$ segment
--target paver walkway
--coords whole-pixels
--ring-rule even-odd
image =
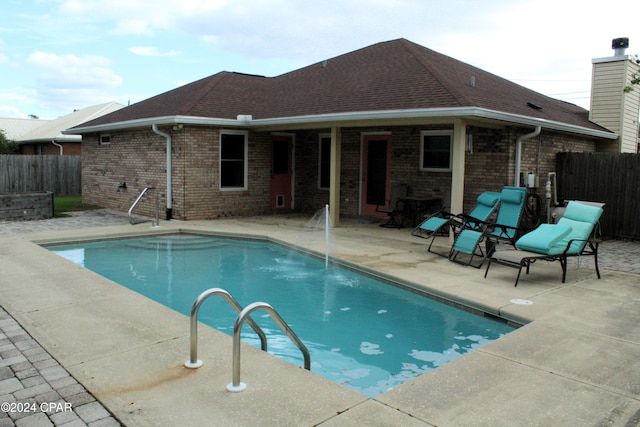
[[[80,384],[54,359],[0,306],[0,427],[36,427],[55,426],[78,427],[84,426],[99,427],[109,427],[120,426],[119,422]]]

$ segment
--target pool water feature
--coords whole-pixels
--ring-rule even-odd
[[[308,348],[311,355],[311,371],[372,397],[503,336],[514,329],[509,325],[459,309],[361,273],[332,264],[326,267],[324,261],[269,242],[183,234],[49,246],[50,250],[109,279],[188,316],[194,301],[202,291],[215,287],[226,289],[243,307],[257,301],[264,301],[273,306]],[[302,366],[302,354],[266,313],[258,311],[251,316],[267,334],[269,353]],[[209,298],[200,308],[198,320],[231,335],[237,314],[222,298]],[[246,324],[242,331],[242,340],[260,348],[259,337]]]

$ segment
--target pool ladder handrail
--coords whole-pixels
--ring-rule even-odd
[[[242,308],[238,303],[226,290],[219,288],[212,288],[203,292],[197,297],[192,306],[190,317],[190,359],[185,362],[185,367],[193,369],[201,367],[203,362],[197,358],[197,318],[199,309],[203,302],[209,297],[213,295],[222,296],[237,313],[241,313]],[[261,343],[261,350],[267,351],[267,339],[265,334],[259,326],[250,318],[246,321],[252,329],[256,332],[260,339]]]
[[[245,320],[250,321],[249,315],[255,310],[262,309],[266,311],[276,322],[285,333],[302,352],[304,360],[304,368],[310,371],[310,356],[307,348],[272,306],[264,302],[255,302],[244,308],[239,314],[233,328],[233,350],[232,383],[227,385],[227,390],[233,392],[240,392],[246,389],[246,384],[240,381],[240,334],[242,326]]]
[[[154,187],[145,187],[141,193],[137,198],[130,208],[128,212],[128,217],[130,225],[134,225],[132,218],[132,213],[134,209],[142,199],[148,190],[154,190],[156,198],[155,199],[155,221],[152,221],[154,227],[159,227],[159,197],[157,189]]]

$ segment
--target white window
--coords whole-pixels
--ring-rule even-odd
[[[420,169],[430,171],[451,171],[452,154],[452,145],[453,131],[421,131],[420,158]]]
[[[101,134],[99,137],[99,145],[109,145],[111,140],[110,139],[110,134]]]
[[[240,131],[222,130],[220,136],[220,190],[247,190],[247,184],[248,170],[247,151],[248,146],[247,141],[247,131]]]
[[[319,174],[318,185],[320,189],[329,189],[330,185],[331,143],[331,139],[330,134],[321,134],[319,140],[319,161],[318,166]]]

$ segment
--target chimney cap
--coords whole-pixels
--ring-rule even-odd
[[[624,37],[626,38],[617,38],[612,40],[612,49],[625,49],[629,47],[629,38]]]

